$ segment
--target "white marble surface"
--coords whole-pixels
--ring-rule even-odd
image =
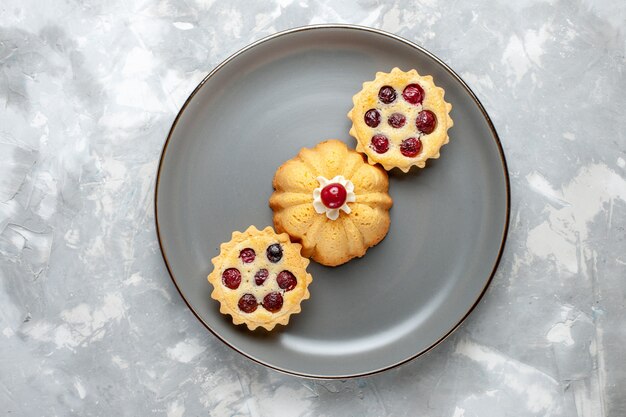
[[[108,415],[131,416],[444,416],[448,417],[531,416],[626,416],[626,328],[624,324],[626,289],[626,104],[626,4],[617,1],[565,0],[494,2],[427,0],[418,2],[362,0],[355,2],[164,0],[60,1],[2,0],[0,10],[0,414],[23,416]],[[374,26],[404,36],[431,50],[463,76],[483,102],[500,133],[510,167],[513,194],[511,231],[501,266],[484,300],[461,329],[427,356],[380,375],[347,381],[314,382],[269,371],[232,351],[205,330],[185,306],[168,277],[156,243],[152,204],[156,164],[167,130],[185,98],[209,70],[234,51],[263,36],[297,25],[342,22]]]

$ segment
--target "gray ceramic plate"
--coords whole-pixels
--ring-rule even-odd
[[[263,39],[238,52],[212,71],[190,96],[175,121],[164,148],[156,186],[156,221],[162,251],[171,275],[184,300],[204,325],[226,344],[255,361],[284,372],[310,377],[343,378],[373,373],[396,366],[429,350],[454,330],[477,304],[493,275],[505,241],[509,211],[509,191],[506,165],[498,137],[485,111],[471,91],[453,71],[427,51],[394,35],[355,26],[316,26],[291,30]],[[364,257],[332,269],[311,263],[311,299],[303,303],[303,312],[293,317],[288,326],[269,333],[232,326],[230,318],[220,314],[205,276],[212,270],[210,259],[218,254],[219,244],[229,240],[233,230],[272,225],[272,213],[268,206],[274,170],[300,150],[329,138],[339,138],[354,147],[354,140],[348,136],[351,98],[378,71],[389,71],[395,66],[433,75],[436,83],[445,89],[455,124],[440,159],[429,163],[426,169],[390,174],[390,193],[394,200],[390,231],[382,243],[368,251]]]

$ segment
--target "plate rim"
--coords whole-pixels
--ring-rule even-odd
[[[349,24],[315,24],[296,27],[277,32],[257,40],[232,53],[209,72],[192,91],[183,104],[172,123],[161,151],[157,169],[154,194],[154,218],[159,249],[171,280],[187,307],[206,329],[227,346],[247,358],[270,369],[289,375],[312,379],[330,380],[345,379],[374,375],[392,369],[409,362],[427,353],[443,342],[461,326],[482,300],[496,273],[505,249],[510,223],[511,199],[511,190],[508,166],[500,138],[492,121],[479,99],[463,79],[444,62],[432,53],[419,45],[407,39],[386,31],[361,25]],[[182,115],[191,101],[208,80],[221,69],[240,55],[257,46],[277,38],[300,32],[326,29],[338,29],[362,31],[377,34],[405,44],[425,54],[436,62],[455,79],[456,79],[478,107],[487,123],[498,150],[505,181],[506,195],[506,209],[504,225],[498,253],[484,286],[473,303],[465,314],[440,338],[429,346],[404,359],[383,367],[364,372],[339,375],[324,375],[300,372],[283,368],[260,359],[236,347],[215,332],[204,320],[192,306],[180,288],[170,265],[163,244],[159,225],[158,204],[160,181],[164,159],[174,131]]]

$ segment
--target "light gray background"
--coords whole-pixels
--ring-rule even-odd
[[[626,288],[626,177],[625,102],[626,6],[619,2],[520,1],[510,4],[436,1],[410,2],[304,2],[277,0],[261,3],[188,0],[92,2],[3,0],[0,6],[0,304],[0,412],[9,415],[317,416],[623,416],[626,412],[626,327],[624,323]],[[160,149],[175,114],[200,79],[230,53],[265,35],[297,25],[345,21],[380,28],[416,41],[451,65],[477,93],[498,128],[509,163],[513,193],[511,231],[501,267],[483,301],[458,332],[425,357],[378,376],[345,381],[319,382],[281,375],[250,362],[212,337],[188,311],[168,277],[156,243],[152,209],[154,177]]]

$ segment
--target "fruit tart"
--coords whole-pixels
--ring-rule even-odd
[[[270,226],[261,231],[251,225],[245,232],[234,232],[230,241],[220,246],[220,254],[211,260],[215,268],[207,278],[214,288],[211,294],[212,298],[220,302],[220,312],[231,316],[234,324],[244,324],[251,330],[261,327],[271,331],[277,324],[286,325],[291,315],[301,312],[301,302],[311,297],[307,288],[313,279],[306,269],[310,261],[301,256],[301,245],[291,242],[287,234],[277,234]]]
[[[434,84],[432,75],[421,76],[415,69],[405,72],[395,67],[390,73],[378,72],[374,80],[363,83],[363,89],[353,97],[353,107],[347,115],[353,124],[349,132],[357,141],[356,150],[365,154],[370,164],[380,163],[387,171],[395,167],[406,172],[414,165],[424,169],[427,160],[439,158],[441,147],[449,141],[448,130],[454,124],[449,114],[452,106],[444,100],[444,90]]]

